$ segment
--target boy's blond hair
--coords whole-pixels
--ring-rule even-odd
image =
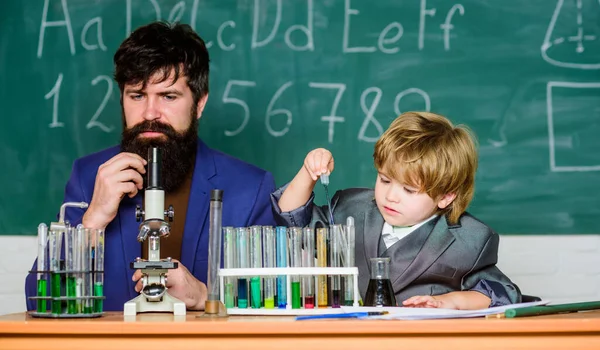
[[[446,194],[455,193],[456,197],[452,203],[444,209],[438,209],[438,214],[442,215],[446,214],[450,223],[455,224],[466,209],[472,199],[474,192],[474,180],[477,167],[477,153],[474,136],[468,128],[462,125],[454,126],[447,118],[433,113],[423,112],[406,112],[395,119],[376,143],[374,153],[374,160],[377,170],[402,183],[418,188],[420,192],[426,193],[436,202]]]

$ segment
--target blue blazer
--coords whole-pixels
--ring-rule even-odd
[[[224,190],[222,225],[240,227],[254,225],[275,225],[270,202],[270,194],[276,188],[271,173],[207,147],[199,138],[197,149],[195,165],[189,197],[189,201],[184,229],[180,261],[198,280],[206,282],[208,259],[209,233],[209,212],[210,190],[219,189]],[[134,271],[129,264],[141,255],[141,244],[136,239],[140,222],[136,222],[135,210],[137,204],[142,205],[143,190],[135,198],[124,197],[114,220],[106,227],[105,240],[104,311],[122,311],[124,303],[138,295],[131,279]],[[66,187],[64,201],[91,202],[97,171],[99,166],[120,152],[120,148],[116,146],[76,160]],[[80,223],[84,213],[84,209],[68,208],[64,217],[74,226]],[[28,274],[26,281],[26,296],[36,296],[36,274]],[[33,310],[36,305],[35,301],[27,299],[27,310]]]

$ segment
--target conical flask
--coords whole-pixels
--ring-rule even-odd
[[[365,306],[376,306],[380,307],[387,306],[397,306],[395,296],[389,276],[389,268],[390,258],[370,258],[371,266],[371,277],[368,286],[364,303]]]
[[[549,63],[556,66],[578,69],[600,69],[600,21],[600,0],[558,0],[547,30],[541,49],[542,57]]]

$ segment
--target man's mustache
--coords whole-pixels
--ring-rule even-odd
[[[137,136],[145,132],[159,132],[165,134],[169,138],[174,138],[179,135],[173,127],[169,125],[154,121],[147,121],[147,120],[135,125],[127,130],[127,133],[130,135]]]

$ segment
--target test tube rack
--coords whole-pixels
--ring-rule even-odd
[[[28,272],[35,275],[41,273],[46,276],[45,280],[50,282],[50,289],[54,288],[52,283],[59,283],[58,288],[60,288],[60,296],[31,296],[27,299],[35,300],[37,304],[43,303],[49,307],[42,308],[48,311],[29,311],[28,314],[33,317],[44,318],[92,318],[101,317],[104,313],[97,308],[90,310],[84,310],[83,307],[75,312],[71,313],[68,312],[68,303],[74,303],[85,306],[88,302],[93,305],[97,301],[102,301],[106,296],[96,296],[92,295],[71,297],[66,295],[66,280],[68,275],[74,275],[83,278],[88,275],[93,280],[94,274],[103,274],[105,271],[71,271],[67,270],[49,271],[44,271],[32,270]],[[61,310],[57,312],[55,305]]]
[[[230,277],[254,277],[303,276],[313,276],[315,279],[315,284],[318,276],[328,275],[353,276],[354,296],[353,306],[359,306],[358,273],[358,267],[275,267],[273,268],[231,268],[219,270],[220,292],[220,296],[221,302],[225,303],[224,288],[225,278]],[[291,292],[291,278],[286,278],[287,299],[286,308],[242,308],[235,307],[226,309],[229,315],[313,315],[333,313],[339,313],[341,309],[332,307],[307,309],[302,308],[296,309],[292,309]],[[318,300],[315,300],[315,305],[318,305]],[[316,292],[315,298],[319,298]]]

